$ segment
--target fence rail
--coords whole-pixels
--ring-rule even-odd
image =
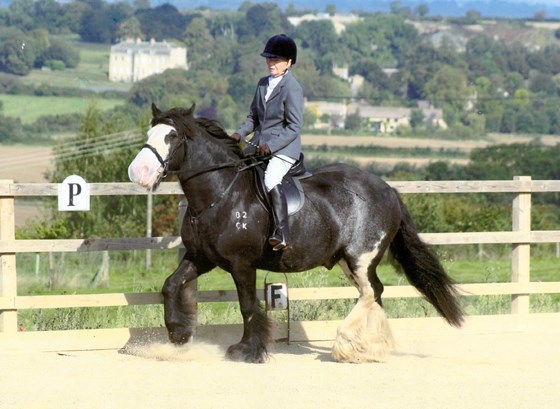
[[[80,252],[141,249],[182,249],[180,237],[49,240],[15,240],[15,197],[58,196],[58,184],[43,183],[33,184],[13,183],[9,180],[0,180],[0,345],[14,345],[14,339],[31,336],[18,333],[17,314],[19,310],[32,309],[96,307],[161,304],[161,295],[156,292],[101,294],[33,296],[17,296],[16,254],[21,253],[54,252]],[[434,193],[515,193],[512,208],[512,231],[453,233],[422,233],[421,238],[429,244],[437,245],[482,244],[500,243],[512,245],[512,282],[506,283],[465,284],[458,287],[464,295],[512,295],[511,314],[529,314],[529,295],[535,294],[560,293],[560,282],[530,282],[530,253],[531,243],[560,243],[560,230],[548,231],[532,231],[530,226],[531,216],[531,194],[546,192],[560,192],[560,181],[533,180],[529,177],[523,176],[510,181],[486,181],[390,182],[392,186],[404,194]],[[357,298],[357,291],[352,287],[330,287],[326,288],[290,288],[290,300],[308,300]],[[147,195],[146,191],[130,183],[91,183],[90,195]],[[198,302],[228,302],[237,300],[236,291],[198,291]],[[401,298],[420,297],[412,286],[387,286],[384,294],[384,298]],[[177,183],[163,183],[154,195],[182,195]],[[58,349],[40,339],[48,338],[50,334],[35,334],[30,337],[44,348]],[[115,332],[104,330],[83,330],[93,335],[89,338],[95,340],[97,334],[110,334]],[[61,334],[51,334],[54,343],[60,342]],[[78,340],[83,338],[83,333],[72,331]],[[115,345],[123,341],[121,331]],[[320,323],[309,323],[310,328],[316,328]],[[305,337],[309,338],[314,336],[304,330]],[[105,347],[109,344],[105,340],[99,344]]]

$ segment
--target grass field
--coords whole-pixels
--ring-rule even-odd
[[[24,78],[26,84],[36,86],[46,85],[51,87],[76,88],[95,91],[111,90],[127,92],[133,84],[109,82],[108,75],[110,44],[78,43],[76,37],[66,37],[67,41],[73,42],[80,52],[80,63],[76,68],[63,71],[55,71],[35,69]],[[70,113],[84,113],[87,105],[91,102],[91,98],[70,97],[48,97],[25,95],[12,95],[0,94],[0,99],[3,103],[2,115],[19,118],[25,124],[33,123],[38,117],[44,115]],[[97,98],[96,102],[101,110],[107,110],[124,103],[124,99],[109,99]]]
[[[78,42],[76,37],[70,37],[69,40],[79,49],[80,55],[80,64],[74,69],[63,71],[32,70],[30,74],[25,77],[27,83],[35,85],[45,84],[58,87],[73,87],[82,89],[99,90],[111,89],[125,92],[129,90],[132,84],[111,82],[108,79],[110,44],[98,44]]]
[[[25,124],[29,124],[34,122],[40,117],[46,115],[76,113],[85,114],[87,106],[93,102],[97,103],[98,108],[104,111],[112,109],[116,106],[124,103],[123,99],[108,99],[72,97],[43,97],[23,95],[12,95],[0,94],[0,100],[3,104],[3,108],[2,112],[6,116],[19,118]]]

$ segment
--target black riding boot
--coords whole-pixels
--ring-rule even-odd
[[[289,227],[288,218],[287,201],[281,184],[274,187],[268,194],[270,199],[275,227],[274,233],[269,239],[269,243],[273,248],[274,252],[286,248],[288,245]]]

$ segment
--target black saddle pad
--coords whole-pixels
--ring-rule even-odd
[[[305,169],[302,162],[303,158],[301,158],[294,165],[288,174],[285,175],[282,182],[282,186],[287,200],[288,210],[288,214],[291,215],[300,210],[304,206],[305,196],[300,180],[312,176],[312,174]],[[254,166],[256,190],[258,198],[266,209],[269,210],[270,206],[268,196],[264,182],[265,163],[261,166]]]

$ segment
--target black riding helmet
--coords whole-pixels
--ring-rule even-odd
[[[267,42],[265,46],[264,51],[260,54],[262,57],[275,58],[280,58],[291,59],[293,66],[296,62],[297,56],[297,47],[293,39],[285,34],[279,34],[271,37]]]

